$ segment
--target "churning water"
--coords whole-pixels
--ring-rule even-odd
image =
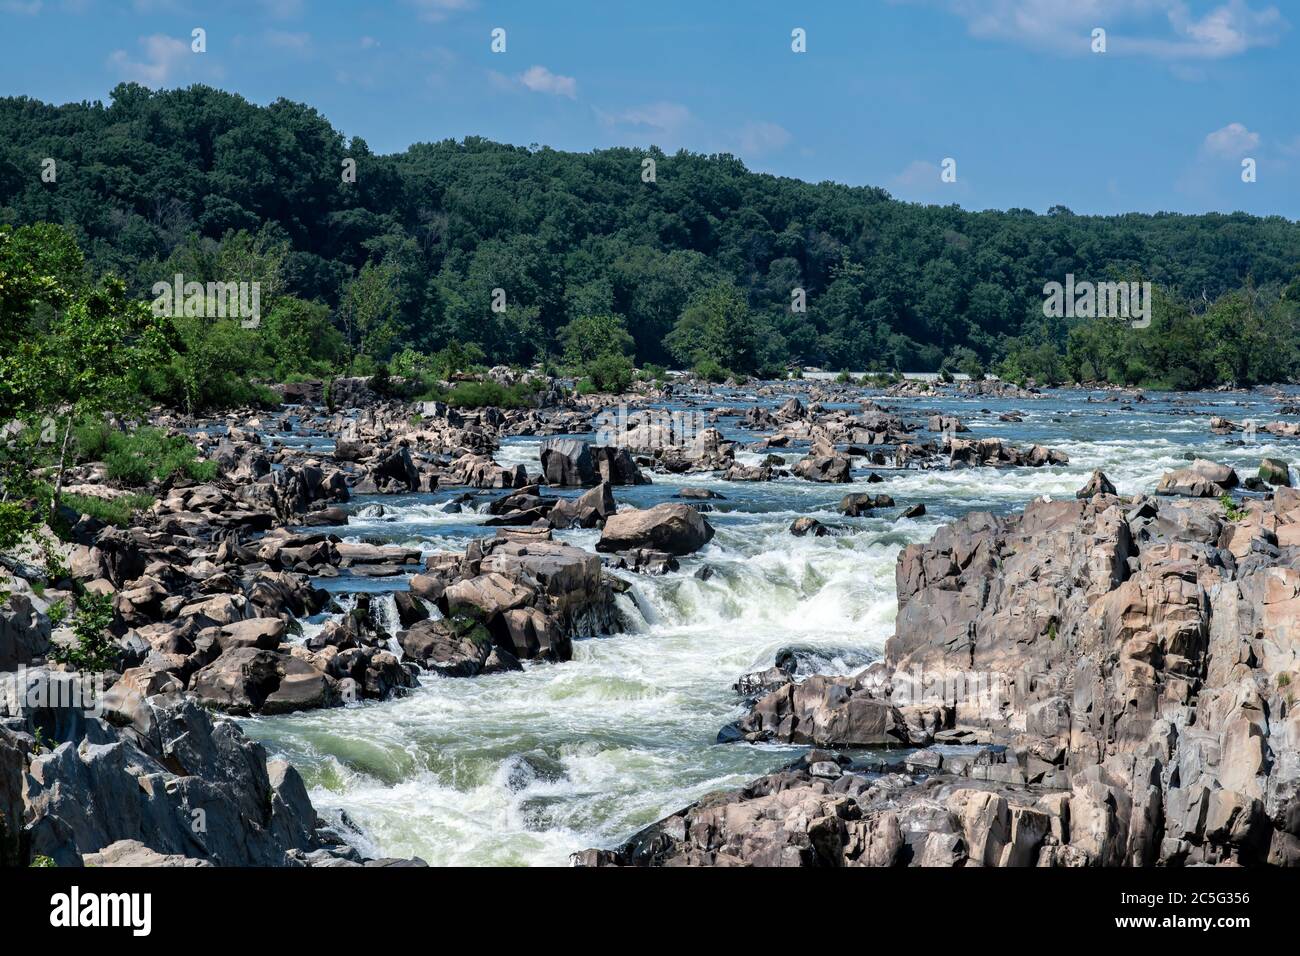
[[[763,484],[730,483],[699,476],[654,476],[655,485],[615,489],[620,503],[642,508],[668,499],[683,485],[710,487],[726,496],[707,516],[718,532],[709,546],[663,578],[627,576],[635,587],[619,601],[627,625],[623,633],[576,642],[572,662],[527,664],[524,671],[469,679],[422,678],[423,686],[404,699],[243,722],[245,730],[299,767],[321,812],[344,811],[363,831],[357,842],[369,854],[422,857],[433,865],[562,864],[575,849],[618,844],[638,829],[713,790],[736,787],[793,759],[801,748],[714,743],[718,730],[743,712],[731,685],[742,672],[770,666],[778,649],[795,644],[816,649],[817,671],[851,673],[879,655],[894,626],[896,555],[906,543],[927,540],[938,526],[970,510],[1010,511],[1039,496],[1073,496],[1094,468],[1101,467],[1123,495],[1151,490],[1159,477],[1194,453],[1253,472],[1262,456],[1291,457],[1296,445],[1263,434],[1244,446],[1210,434],[1205,412],[1261,423],[1278,419],[1276,397],[1240,394],[1163,396],[1125,409],[1120,402],[1088,402],[1086,393],[1070,392],[1022,402],[984,398],[879,399],[907,415],[957,414],[976,437],[998,436],[1019,445],[1040,442],[1068,453],[1070,466],[1038,469],[897,471],[877,469],[884,482],[867,484],[868,467],[857,468],[850,485],[819,485],[792,479]],[[471,537],[488,533],[481,514],[451,505],[452,493],[357,500],[351,510],[379,501],[384,516],[355,519],[338,533],[354,538],[460,551]],[[834,510],[840,496],[853,490],[890,494],[898,505],[872,518],[846,519]],[[321,581],[346,602],[351,591],[389,592],[405,586],[405,578],[343,579]],[[798,515],[811,515],[840,530],[835,536],[795,538],[786,529]],[[537,440],[509,440],[496,458],[537,468]],[[928,514],[917,520],[895,520],[895,514],[914,502],[925,502]],[[577,530],[556,537],[591,549],[597,533]],[[723,420],[723,432],[744,442],[758,437]],[[745,394],[720,395],[714,402],[744,408]],[[394,615],[391,599],[375,598],[380,614]],[[1020,424],[998,421],[999,412],[1023,414]],[[787,448],[791,463],[804,452]]]

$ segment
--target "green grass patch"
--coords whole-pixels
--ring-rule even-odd
[[[442,401],[455,408],[480,408],[485,407],[518,408],[533,407],[538,389],[535,383],[525,381],[508,387],[492,380],[460,382],[449,388],[438,385],[433,386],[422,396],[423,400]]]
[[[128,432],[120,431],[100,421],[77,427],[75,432],[78,461],[103,460],[109,479],[127,486],[141,486],[175,477],[183,477],[198,481],[210,481],[216,476],[218,465],[214,462],[200,461],[195,446],[184,436],[170,435],[162,429],[147,427]]]
[[[128,525],[135,513],[150,508],[157,500],[148,494],[133,493],[110,499],[88,495],[66,494],[61,497],[62,502],[82,514],[96,518],[108,524],[123,527]]]

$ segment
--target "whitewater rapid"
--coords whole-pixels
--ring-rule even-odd
[[[1020,445],[1038,441],[1068,453],[1070,465],[1043,469],[880,472],[883,482],[867,483],[868,467],[855,468],[853,484],[827,486],[791,479],[759,484],[728,483],[706,476],[654,476],[654,486],[614,489],[620,504],[643,507],[668,499],[682,485],[713,488],[725,496],[707,516],[718,532],[708,546],[667,577],[626,576],[634,588],[619,599],[627,629],[615,635],[576,641],[570,663],[528,663],[523,671],[461,680],[422,676],[422,686],[404,699],[242,722],[246,731],[299,767],[322,814],[353,820],[358,848],[371,855],[418,856],[435,865],[563,865],[572,851],[620,843],[638,829],[713,790],[734,788],[793,759],[803,748],[714,743],[719,729],[743,713],[731,684],[744,672],[771,666],[776,651],[793,644],[816,649],[815,668],[823,672],[851,673],[879,656],[894,627],[896,557],[905,544],[927,540],[940,525],[972,510],[1007,511],[1040,496],[1069,497],[1100,467],[1123,494],[1151,491],[1159,477],[1194,453],[1232,464],[1250,475],[1262,456],[1294,457],[1295,444],[1271,439],[1238,446],[1208,433],[1208,422],[1165,399],[1122,411],[1115,403],[1086,404],[1083,393],[1016,403],[985,398],[883,400],[911,416],[937,410],[956,414],[972,428],[970,437],[999,436]],[[461,549],[473,536],[491,533],[481,513],[448,510],[450,493],[357,500],[351,510],[379,501],[385,516],[354,520],[337,532],[353,539],[392,541],[431,550]],[[1235,418],[1277,419],[1272,398],[1193,395],[1196,408]],[[376,613],[392,615],[390,591],[406,586],[403,578],[321,580],[346,604],[353,590],[377,591]],[[841,495],[853,491],[890,494],[898,505],[870,518],[846,519],[834,509]],[[495,457],[537,470],[538,440],[511,440]],[[813,515],[842,533],[823,538],[791,536],[787,526],[798,515]],[[598,533],[575,530],[556,537],[592,549]],[[897,512],[917,501],[928,507],[921,519],[896,519]],[[1003,410],[1024,415],[1020,424],[997,421]],[[724,427],[727,436],[752,442],[754,434]],[[743,405],[744,394],[717,398],[717,404]]]

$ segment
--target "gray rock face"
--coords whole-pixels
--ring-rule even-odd
[[[579,439],[567,438],[555,438],[543,442],[540,454],[542,470],[546,483],[555,486],[588,486],[596,483],[596,472],[590,444]]]
[[[26,594],[15,592],[10,594],[7,603],[0,607],[0,671],[12,670],[16,667],[28,664],[35,658],[43,655],[48,651],[51,632],[51,626],[48,617],[34,606],[31,599]]]
[[[322,849],[315,814],[298,773],[283,763],[268,764],[263,747],[247,739],[233,722],[214,722],[193,699],[182,695],[160,695],[147,700],[152,712],[152,732],[142,736],[130,728],[118,730],[99,718],[87,721],[85,738],[64,741],[52,750],[32,758],[26,777],[25,810],[29,853],[50,856],[61,866],[81,866],[84,856],[106,852],[109,859],[121,859],[120,841],[132,841],[164,857],[179,856],[225,865],[279,866],[288,864],[288,852]]]
[[[26,748],[16,736],[0,728],[0,868],[24,865],[26,854],[22,851],[23,799],[23,769]]]
[[[596,547],[598,551],[613,552],[646,549],[661,551],[678,556],[692,553],[703,547],[714,535],[713,527],[693,508],[685,504],[665,503],[650,509],[621,511],[608,518]]]

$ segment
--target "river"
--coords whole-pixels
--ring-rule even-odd
[[[522,672],[466,679],[422,678],[422,686],[403,699],[289,716],[241,720],[246,731],[298,767],[323,814],[344,812],[358,825],[357,846],[370,855],[419,856],[433,865],[563,865],[573,850],[618,844],[638,829],[713,790],[739,786],[795,758],[801,748],[714,743],[718,730],[743,712],[731,684],[744,672],[770,666],[777,649],[793,644],[815,647],[818,671],[850,673],[881,654],[895,617],[894,565],[902,546],[929,538],[937,527],[970,510],[1008,511],[1042,495],[1073,497],[1095,467],[1103,470],[1122,494],[1150,492],[1163,472],[1185,465],[1188,452],[1233,465],[1246,477],[1264,456],[1294,458],[1294,443],[1262,434],[1242,445],[1209,433],[1207,413],[1262,423],[1278,419],[1278,397],[1259,393],[1159,394],[1126,410],[1105,394],[1063,390],[1034,400],[942,396],[887,398],[861,390],[906,417],[955,413],[976,437],[998,436],[1020,445],[1038,442],[1069,454],[1068,467],[905,471],[875,469],[884,482],[867,484],[868,467],[854,468],[852,484],[820,485],[793,478],[769,483],[732,483],[701,475],[653,476],[655,485],[614,489],[619,504],[645,507],[668,499],[683,485],[709,487],[727,496],[706,516],[718,532],[708,546],[667,577],[627,576],[636,586],[620,599],[626,631],[577,641],[570,663],[528,663]],[[356,518],[335,531],[346,538],[460,551],[470,538],[494,531],[479,526],[487,516],[444,511],[456,491],[436,494],[355,498],[349,512],[379,501],[388,512],[381,518]],[[854,490],[890,494],[898,506],[873,518],[848,519],[834,509],[841,496]],[[345,601],[357,590],[385,593],[405,586],[405,578],[337,578],[318,581]],[[495,457],[538,470],[539,439],[509,439]],[[812,515],[844,532],[830,537],[793,537],[786,529],[798,515]],[[703,407],[779,403],[742,390],[722,390]],[[724,435],[748,443],[759,437],[727,417],[718,424]],[[555,536],[592,550],[598,532],[573,530]],[[895,515],[917,501],[927,505],[924,518],[896,520]],[[1004,411],[1022,415],[1020,423],[998,421]],[[804,452],[798,447],[781,451],[792,463]],[[743,451],[737,460],[755,464],[761,456]],[[501,493],[483,492],[479,504]]]

